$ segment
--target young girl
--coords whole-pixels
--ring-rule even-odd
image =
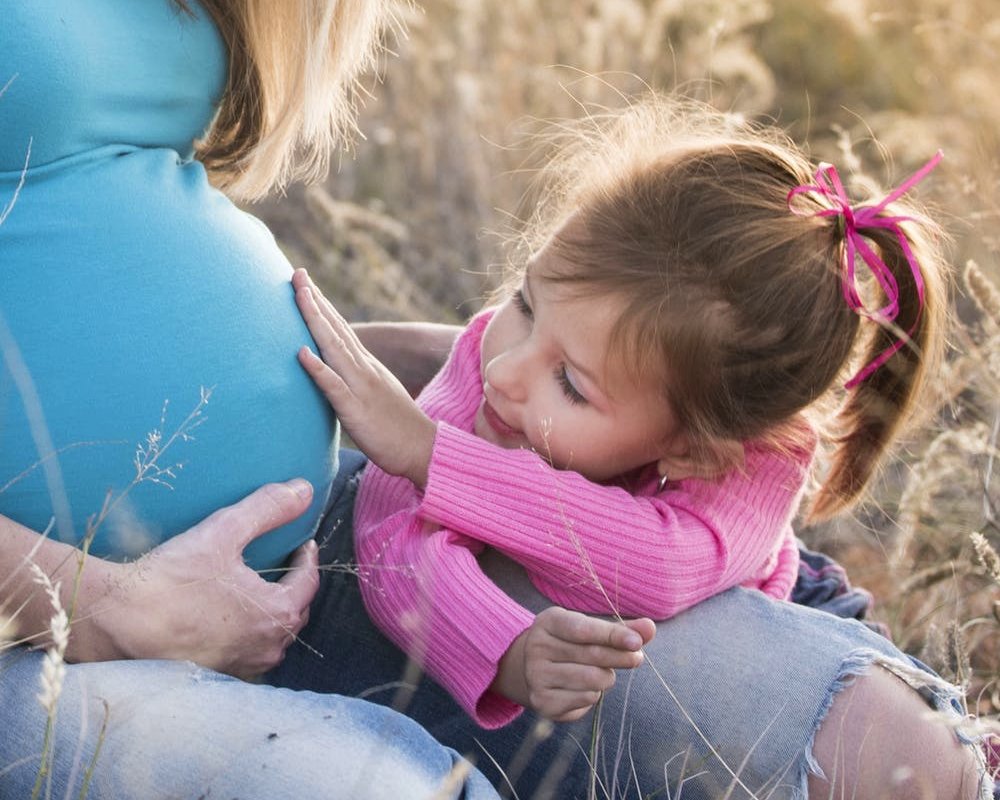
[[[461,335],[446,365],[415,403],[300,272],[294,280],[300,307],[324,359],[304,348],[299,359],[336,408],[344,427],[372,461],[359,487],[354,523],[362,591],[371,617],[393,641],[417,659],[485,727],[505,725],[525,702],[559,719],[573,719],[595,702],[607,676],[591,667],[634,666],[638,639],[652,635],[642,620],[615,664],[587,653],[587,639],[544,651],[530,647],[533,617],[485,578],[475,558],[488,546],[523,564],[536,588],[561,606],[602,614],[667,618],[737,584],[785,599],[796,577],[797,553],[791,529],[819,438],[835,445],[810,509],[811,519],[825,519],[855,501],[920,396],[942,349],[946,278],[935,225],[899,199],[937,160],[883,200],[854,205],[830,165],[815,169],[781,134],[704,111],[652,99],[604,120],[563,145],[543,174],[544,202],[532,223],[525,258],[503,303],[476,316]],[[819,427],[830,398],[842,400],[835,431]],[[877,286],[863,285],[855,269],[864,263]]]

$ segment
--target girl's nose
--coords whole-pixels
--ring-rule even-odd
[[[526,398],[526,373],[527,367],[526,360],[520,352],[520,348],[512,348],[496,356],[487,363],[484,370],[484,376],[487,383],[497,392],[512,402],[523,402]]]

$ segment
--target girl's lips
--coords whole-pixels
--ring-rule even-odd
[[[519,435],[518,431],[513,428],[504,421],[487,401],[484,399],[482,405],[482,410],[484,419],[493,431],[503,438],[513,438]]]

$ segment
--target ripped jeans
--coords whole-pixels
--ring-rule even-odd
[[[576,723],[552,725],[528,713],[506,728],[490,732],[477,728],[441,689],[412,669],[405,656],[368,621],[354,575],[348,570],[326,570],[305,631],[266,685],[244,683],[182,662],[141,661],[68,666],[54,732],[50,778],[43,778],[41,797],[88,797],[92,800],[188,798],[395,800],[414,798],[497,798],[485,778],[458,755],[467,755],[504,796],[526,800],[596,798],[805,798],[814,735],[839,688],[873,664],[883,665],[915,685],[931,706],[952,714],[956,692],[862,623],[767,597],[758,592],[733,588],[660,625],[641,668],[621,675],[596,712]],[[38,702],[41,655],[19,648],[0,655],[0,798],[29,798],[41,764],[46,718]],[[354,560],[350,526],[353,485],[349,481],[328,512],[320,563],[350,564]],[[501,586],[529,607],[547,606],[516,566],[497,557],[485,565]],[[992,784],[984,775],[980,794],[989,798]],[[344,481],[351,474],[344,451]],[[402,709],[413,721],[383,706]]]
[[[788,602],[775,601],[755,591],[736,588],[708,600],[659,626],[640,669],[619,673],[617,685],[603,696],[596,725],[593,713],[574,723],[553,725],[527,712],[511,725],[493,732],[477,728],[441,688],[425,677],[366,617],[355,575],[349,570],[326,571],[306,629],[269,681],[277,685],[359,696],[397,708],[426,727],[438,740],[471,758],[504,795],[524,800],[598,798],[805,798],[808,773],[818,769],[810,753],[815,733],[838,690],[876,663],[915,686],[930,706],[958,718],[958,691],[863,623]],[[320,564],[351,564],[354,560],[350,527],[353,486],[349,485],[327,515],[341,524],[321,541]],[[551,604],[534,589],[521,568],[495,553],[485,557],[484,568],[504,590],[535,611]],[[981,798],[992,797],[992,782],[983,774]],[[346,473],[351,451],[342,451]]]

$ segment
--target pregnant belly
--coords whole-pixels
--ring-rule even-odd
[[[93,532],[92,553],[109,558],[132,558],[267,482],[305,476],[317,490],[312,506],[301,519],[254,542],[246,552],[247,562],[259,569],[274,568],[315,529],[336,464],[336,419],[297,363],[295,353],[309,336],[296,311],[289,281],[291,268],[265,227],[209,187],[200,164],[180,164],[172,151],[123,149],[31,171],[0,236],[0,514],[73,543]],[[0,189],[10,186],[9,176],[0,176]]]

